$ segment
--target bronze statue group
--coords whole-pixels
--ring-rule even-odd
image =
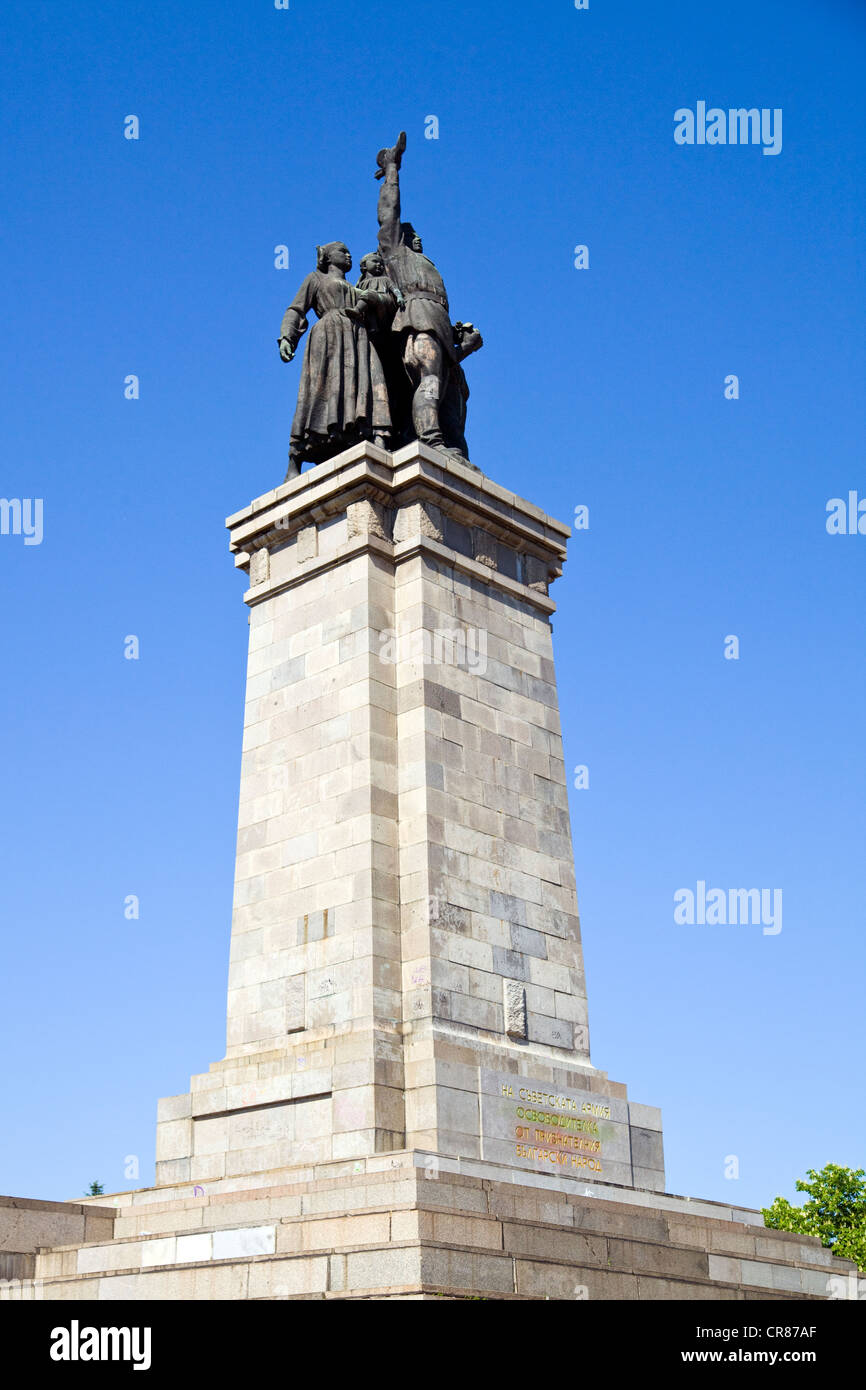
[[[401,221],[399,171],[407,137],[402,132],[395,146],[378,152],[376,177],[383,180],[378,203],[379,249],[362,257],[360,278],[354,287],[346,278],[353,259],[342,241],[317,247],[317,269],[307,276],[283,318],[279,341],[281,359],[291,362],[312,310],[317,315],[307,343],[291,435],[287,479],[299,475],[303,461],[318,463],[365,439],[389,450],[417,440],[468,464],[465,436],[466,404],[469,392],[461,361],[482,346],[482,337],[471,323],[451,323],[444,281],[432,261],[423,254],[422,240],[411,224]]]

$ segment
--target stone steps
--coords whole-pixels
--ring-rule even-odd
[[[22,1282],[20,1295],[50,1299],[445,1298],[590,1299],[810,1299],[831,1297],[831,1279],[846,1280],[854,1266],[833,1256],[814,1239],[766,1229],[756,1222],[721,1215],[693,1214],[686,1200],[647,1194],[647,1204],[615,1200],[444,1171],[433,1174],[406,1153],[399,1167],[372,1173],[332,1175],[315,1180],[190,1199],[173,1198],[128,1206],[116,1222],[117,1237],[42,1249],[36,1254],[35,1295]],[[151,1223],[132,1231],[131,1223]]]

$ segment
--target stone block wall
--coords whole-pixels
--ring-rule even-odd
[[[586,996],[552,649],[550,583],[562,569],[567,530],[535,507],[460,464],[416,444],[393,455],[364,444],[267,494],[228,521],[236,561],[249,575],[250,630],[225,1057],[192,1082],[190,1094],[162,1101],[158,1127],[158,1180],[199,1182],[230,1174],[380,1152],[410,1144],[473,1157],[484,1152],[480,1068],[524,1073],[544,1083],[590,1089],[607,1081],[590,1063]],[[660,1142],[640,1166],[642,1183],[657,1187],[662,1166]],[[632,1158],[628,1142],[615,1171],[622,1178]]]

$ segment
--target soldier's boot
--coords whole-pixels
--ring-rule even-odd
[[[413,422],[417,439],[430,447],[439,449],[445,447],[439,417],[439,380],[434,376],[423,377],[414,394],[412,410]]]

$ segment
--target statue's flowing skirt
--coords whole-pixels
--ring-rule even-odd
[[[341,309],[328,310],[312,327],[306,347],[292,432],[293,443],[302,445],[307,453],[339,437],[348,443],[373,433],[390,434],[391,422],[387,388],[380,360],[364,326],[348,317]]]

